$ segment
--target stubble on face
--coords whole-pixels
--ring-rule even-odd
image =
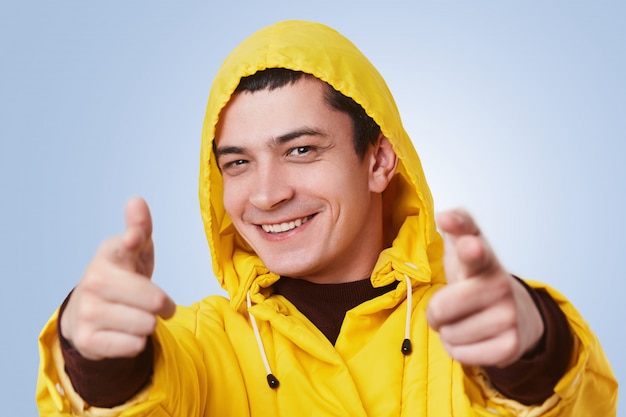
[[[380,200],[368,188],[368,156],[362,161],[354,151],[352,122],[349,116],[332,108],[325,100],[327,85],[316,79],[304,78],[293,84],[270,91],[245,92],[235,95],[222,114],[216,137],[216,156],[223,175],[225,207],[235,227],[272,272],[315,282],[343,282],[361,279],[369,275],[382,247],[382,236]]]

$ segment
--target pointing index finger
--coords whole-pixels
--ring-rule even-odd
[[[437,224],[444,233],[455,236],[466,235],[472,235],[476,236],[480,235],[480,230],[471,216],[464,209],[455,209],[440,213],[436,217]]]

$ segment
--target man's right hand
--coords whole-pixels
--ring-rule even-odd
[[[154,264],[154,249],[152,237],[152,221],[147,203],[142,198],[134,198],[127,203],[125,215],[126,229],[122,235],[114,236],[104,241],[86,270],[83,277],[74,290],[61,317],[61,333],[78,351],[83,357],[93,360],[121,357],[134,357],[143,351],[148,336],[153,333],[157,323],[157,316],[167,319],[174,315],[176,306],[166,293],[151,281]]]

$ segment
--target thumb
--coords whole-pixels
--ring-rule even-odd
[[[154,247],[152,239],[152,221],[150,211],[148,205],[144,199],[136,197],[129,200],[126,205],[125,212],[125,218],[126,228],[121,238],[121,244],[114,251],[113,255],[117,263],[125,269],[139,273],[149,278],[152,274],[154,267]]]
[[[127,202],[125,212],[126,230],[136,228],[140,229],[145,238],[150,239],[152,234],[152,221],[150,211],[147,202],[143,199],[139,197],[134,197]]]

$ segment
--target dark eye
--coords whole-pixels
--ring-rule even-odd
[[[301,147],[292,148],[294,149],[290,150],[289,155],[295,155],[295,156],[299,155],[303,155],[311,151],[311,147],[309,146],[299,146]]]
[[[228,161],[221,166],[221,170],[224,171],[230,171],[228,172],[236,171],[239,169],[249,161],[242,159],[238,159],[236,160]]]

